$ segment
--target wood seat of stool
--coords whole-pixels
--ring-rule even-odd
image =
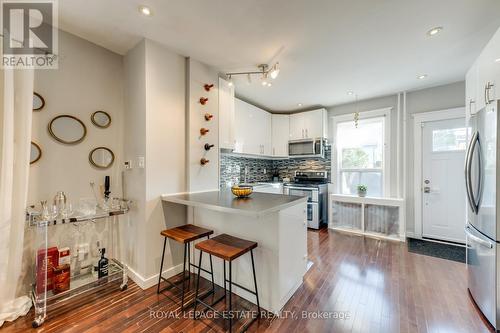
[[[202,251],[223,259],[227,261],[231,261],[248,252],[257,247],[258,244],[255,242],[246,240],[239,238],[226,234],[221,234],[210,239],[200,242],[195,245],[195,248]]]
[[[194,224],[188,224],[177,227],[168,229],[161,231],[161,235],[165,237],[170,238],[178,242],[183,243],[188,243],[198,239],[206,237],[213,234],[213,230],[208,229],[193,225]]]

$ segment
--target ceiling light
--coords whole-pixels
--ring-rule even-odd
[[[270,83],[269,81],[267,84],[268,87],[271,87],[272,85],[271,81]]]
[[[347,94],[350,95],[354,95],[354,92],[352,91],[348,91]]]
[[[298,107],[302,107],[304,105],[302,103],[298,103],[297,105]]]
[[[500,63],[500,58],[498,58],[496,59],[495,60],[496,63]]]
[[[427,32],[428,37],[429,36],[434,36],[441,32],[443,29],[443,27],[435,27],[431,29]]]
[[[152,14],[152,12],[150,8],[146,6],[142,5],[140,6],[139,7],[139,12],[144,15],[147,16],[151,16]]]
[[[279,68],[279,63],[276,63],[273,67],[270,72],[270,76],[272,79],[276,79],[279,74],[280,69]]]
[[[231,87],[233,86],[233,83],[231,75],[229,75],[228,78],[228,86]]]
[[[424,80],[423,79],[427,78],[427,74],[423,74],[416,77],[420,80]]]

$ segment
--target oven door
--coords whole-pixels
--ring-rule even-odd
[[[315,202],[308,202],[307,205],[307,218],[308,228],[319,229],[320,221],[319,207],[319,203]]]
[[[308,197],[308,202],[316,202],[316,204],[319,200],[319,192],[317,188],[298,187],[288,186],[287,188],[288,190],[286,194],[290,195],[299,196],[304,196]]]

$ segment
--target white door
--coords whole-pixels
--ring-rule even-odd
[[[422,140],[422,211],[423,222],[422,237],[465,243],[465,234],[464,229],[466,218],[464,171],[465,150],[467,145],[467,129],[465,125],[465,118],[433,121],[423,123]]]

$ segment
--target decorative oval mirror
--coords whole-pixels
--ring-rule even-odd
[[[39,145],[33,142],[31,142],[30,163],[31,165],[41,159],[42,153],[41,149]]]
[[[69,115],[61,115],[52,119],[48,126],[48,130],[51,136],[56,140],[62,143],[67,144],[75,144],[81,142],[86,137],[87,130],[83,122],[77,118],[73,116]]]
[[[45,101],[43,97],[39,94],[35,92],[33,94],[33,111],[40,111],[45,105]]]
[[[113,163],[115,158],[114,154],[109,148],[103,147],[97,147],[90,152],[89,157],[89,162],[95,167],[101,169],[106,169],[110,167]]]
[[[91,116],[91,120],[94,125],[100,128],[106,128],[110,126],[111,122],[111,117],[107,112],[101,111],[95,111]]]

